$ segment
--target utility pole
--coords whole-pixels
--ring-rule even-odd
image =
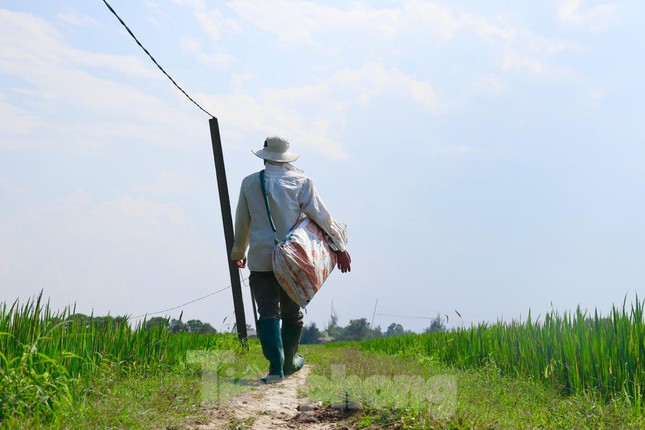
[[[222,218],[226,245],[226,254],[228,262],[234,306],[238,336],[239,340],[245,344],[247,340],[247,330],[243,302],[239,270],[230,258],[231,251],[233,246],[234,237],[230,203],[222,149],[221,140],[217,118],[214,117],[209,120],[216,174],[219,193]]]

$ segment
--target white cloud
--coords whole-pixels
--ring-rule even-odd
[[[450,10],[435,3],[420,1],[413,1],[405,3],[405,16],[401,21],[401,25],[410,25],[410,22],[417,29],[421,28],[430,35],[434,35],[445,41],[450,40],[458,30],[464,26],[467,21],[457,18]]]
[[[333,158],[346,158],[346,153],[338,141],[336,134],[332,132],[332,124],[336,123],[334,118],[328,118],[321,112],[312,115],[311,110],[315,105],[315,101],[309,100],[309,112],[300,111],[295,108],[298,103],[280,103],[281,94],[280,90],[271,90],[265,92],[259,97],[241,94],[213,97],[211,104],[213,110],[221,113],[218,117],[221,122],[227,124],[227,132],[235,141],[251,134],[270,135],[276,134],[288,136],[293,142],[302,142],[304,146]],[[289,88],[288,92],[292,94],[298,90]]]
[[[363,104],[369,103],[373,98],[386,94],[391,97],[408,97],[436,114],[440,106],[438,98],[431,84],[425,81],[418,80],[406,74],[397,68],[387,69],[382,64],[367,64],[356,70],[347,69],[339,71],[332,76],[328,85],[331,89],[339,85],[350,100],[343,100],[347,103],[352,101],[351,97]]]
[[[206,8],[206,4],[205,1],[201,0],[172,0],[172,4],[173,3],[180,6],[185,6],[200,10]]]
[[[0,36],[5,40],[12,40],[12,44],[3,44],[0,50],[0,72],[20,77],[24,79],[39,82],[51,74],[60,73],[70,70],[75,70],[77,66],[88,66],[98,69],[109,69],[126,76],[139,77],[149,79],[159,79],[159,75],[152,66],[146,65],[140,57],[134,56],[119,56],[78,50],[69,47],[62,34],[43,19],[24,13],[0,10]]]
[[[504,48],[500,60],[501,69],[505,72],[517,72],[523,77],[542,79],[553,78],[566,80],[579,79],[579,73],[569,66],[560,65],[554,55],[566,52],[577,52],[582,50],[577,44],[561,40],[550,40],[542,36],[528,32],[522,32]]]
[[[4,127],[0,132],[0,144],[7,146],[12,144],[13,135],[18,132],[23,134],[22,144],[34,146],[52,142],[59,146],[81,146],[94,147],[103,144],[136,139],[140,142],[173,145],[190,141],[185,138],[185,126],[196,122],[196,117],[179,109],[189,102],[176,93],[178,102],[168,103],[149,93],[155,82],[168,82],[155,68],[145,64],[139,57],[110,55],[79,50],[70,47],[59,32],[43,19],[27,14],[0,10],[0,38],[14,42],[0,46],[0,75],[8,76],[17,82],[9,91],[23,96],[21,106],[12,106],[0,102],[0,110],[15,120],[10,128]],[[77,118],[72,122],[60,123],[54,119],[58,112],[65,112],[68,116]],[[105,71],[117,72],[121,77],[104,78]],[[168,124],[163,131],[157,125],[161,123]],[[42,141],[43,133],[48,137]]]
[[[585,7],[582,0],[564,0],[558,10],[558,16],[562,21],[571,25],[591,31],[598,31],[604,29],[610,23],[614,16],[617,6],[613,3],[608,3]]]
[[[494,39],[487,38],[494,48],[498,56],[498,64],[502,72],[517,72],[523,77],[543,79],[551,77],[569,79],[576,76],[576,72],[569,67],[558,64],[557,57],[572,52],[581,52],[582,48],[577,42],[556,37],[550,37],[500,20],[499,28],[506,26],[505,30],[491,30],[487,32],[483,29],[479,34],[497,35]],[[486,28],[486,24],[481,23],[480,28]]]
[[[399,3],[389,8],[371,8],[359,3],[351,4],[347,9],[342,9],[305,1],[270,1],[266,0],[250,2],[239,0],[227,3],[243,20],[269,33],[275,34],[281,41],[292,44],[307,44],[318,43],[317,36],[340,33],[360,35],[360,39],[371,40],[375,38],[389,39],[406,34],[418,34],[425,37],[445,41],[451,40],[458,31],[473,31],[485,37],[506,37],[509,31],[482,18],[466,13],[455,11],[451,8],[432,2],[413,0]]]
[[[404,46],[412,41],[416,49],[430,49],[437,44],[448,46],[455,44],[454,49],[462,49],[454,39],[458,33],[473,35],[495,55],[491,58],[502,71],[514,71],[531,77],[572,76],[572,72],[554,62],[554,57],[566,52],[580,51],[580,47],[571,41],[548,37],[519,26],[509,18],[501,15],[493,19],[467,12],[451,4],[413,0],[382,8],[370,8],[362,4],[352,4],[344,9],[305,1],[257,1],[251,2],[236,0],[227,4],[240,18],[240,25],[251,28],[258,28],[277,37],[283,44],[295,49],[304,45],[309,49],[316,49],[324,58],[338,52],[338,58],[334,57],[333,61],[357,63],[357,69],[380,58],[391,58],[383,61],[393,70],[399,58],[413,55]],[[431,82],[405,81],[406,67],[399,67],[401,74],[391,73],[386,77],[397,81],[396,85],[403,88],[415,88],[408,93],[429,108],[436,108],[436,93]],[[347,45],[356,48],[348,50],[350,57],[344,57],[336,44],[338,40],[346,41]],[[376,75],[369,82],[379,88],[382,84]],[[363,96],[364,101],[368,99],[371,88]]]
[[[223,15],[217,10],[211,10],[207,11],[199,9],[195,12],[195,16],[202,29],[208,34],[212,41],[219,41],[223,34],[234,34],[240,32],[241,29],[236,20]]]
[[[288,136],[293,140],[305,143],[310,149],[333,158],[343,158],[348,157],[339,138],[342,131],[342,125],[346,123],[348,114],[351,109],[358,109],[378,98],[384,100],[409,100],[436,114],[440,113],[441,107],[439,99],[430,83],[416,79],[395,68],[387,70],[383,65],[374,63],[365,65],[359,69],[343,69],[316,83],[284,88],[266,88],[259,91],[258,95],[252,95],[245,92],[243,86],[244,81],[253,78],[248,76],[238,79],[239,90],[234,94],[203,97],[210,100],[209,109],[222,113],[217,117],[227,125],[228,132],[240,136],[255,132],[261,135],[270,134],[282,134]]]
[[[34,128],[37,123],[37,118],[25,111],[3,100],[3,95],[0,91],[0,116],[3,122],[2,131],[0,134],[0,148],[17,148],[22,146],[20,136],[25,134]]]
[[[204,2],[200,1],[186,0],[173,0],[173,2],[181,6],[186,6],[194,9],[194,14],[196,21],[212,42],[218,42],[216,46],[221,46],[220,40],[223,35],[232,35],[240,32],[241,28],[236,20],[225,16],[216,9],[207,10]],[[201,39],[193,37],[183,37],[180,41],[181,48],[186,52],[193,55],[200,63],[208,67],[221,68],[226,68],[232,65],[236,62],[236,58],[231,54],[224,52],[216,52],[216,50],[203,48]]]
[[[549,69],[549,67],[541,61],[531,56],[525,54],[521,54],[510,50],[502,59],[502,70],[507,71],[512,70],[526,72],[530,75],[537,76],[542,76],[546,74]]]
[[[222,53],[209,53],[205,52],[199,39],[192,37],[185,37],[180,40],[180,45],[184,51],[194,55],[198,60],[201,63],[208,66],[217,67],[228,67],[236,62],[236,58],[231,55]]]
[[[283,0],[271,1],[261,0],[252,2],[242,1],[232,1],[227,6],[234,10],[242,19],[263,30],[276,35],[283,41],[296,44],[311,43],[314,34],[322,30],[338,24],[337,20],[345,16],[335,8],[302,1],[288,2]]]
[[[346,109],[375,101],[376,97],[407,98],[436,114],[441,111],[437,88],[440,83],[432,80],[436,75],[412,76],[405,61],[415,54],[405,47],[412,40],[416,49],[430,49],[438,44],[461,49],[458,33],[474,36],[491,52],[491,64],[480,77],[474,69],[460,87],[468,91],[474,82],[494,78],[498,92],[505,87],[510,73],[533,79],[570,78],[576,73],[556,63],[555,56],[581,48],[569,41],[545,36],[520,27],[503,16],[497,16],[493,19],[467,12],[451,4],[412,0],[386,7],[378,7],[357,3],[339,7],[308,1],[250,1],[235,0],[226,4],[236,19],[223,15],[224,10],[206,9],[203,3],[193,5],[198,22],[211,39],[230,47],[225,35],[235,33],[241,38],[257,29],[276,36],[296,59],[301,48],[320,54],[320,64],[305,65],[303,77],[308,72],[316,77],[288,87],[262,83],[263,77],[252,69],[233,70],[232,79],[234,94],[211,96],[219,100],[213,110],[236,125],[240,132],[245,128],[263,131],[267,128],[281,127],[308,135],[315,129],[319,132],[336,128],[330,124],[344,124]],[[224,54],[206,54],[198,39],[184,39],[182,46],[188,52],[192,52],[202,63],[227,67],[241,66],[231,56]],[[345,156],[326,140],[315,145],[331,156]],[[253,93],[245,91],[248,82],[253,84]],[[502,73],[491,78],[491,67]],[[352,48],[337,46],[340,40]],[[337,92],[332,85],[343,89]],[[466,51],[476,49],[471,45]],[[338,141],[333,135],[329,140]]]
[[[83,27],[93,26],[97,24],[97,22],[92,16],[82,15],[75,11],[71,11],[69,12],[61,12],[56,15],[57,19],[61,21],[74,26]]]
[[[327,34],[345,33],[360,34],[364,37],[370,37],[374,35],[387,38],[395,35],[406,25],[405,21],[404,10],[400,8],[384,9],[373,9],[356,3],[344,10],[314,2],[300,1],[270,1],[266,0],[249,2],[237,0],[227,4],[233,10],[245,21],[269,33],[274,34],[284,43],[300,45],[317,43],[316,37],[322,33]],[[433,23],[437,22],[433,14]],[[432,24],[426,23],[430,28]]]
[[[154,13],[158,15],[163,15],[162,10],[160,6],[156,1],[146,0],[145,3],[146,7]],[[149,19],[151,18],[146,18]]]

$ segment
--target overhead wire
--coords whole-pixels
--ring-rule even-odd
[[[217,294],[232,287],[228,286],[226,287],[198,298],[182,304],[174,307],[158,311],[152,312],[147,313],[131,317],[131,319],[137,319],[153,315],[164,313],[175,310],[196,302],[200,301]]]
[[[437,318],[437,316],[433,317],[423,316],[416,316],[402,315],[386,314],[378,313],[375,315],[381,316],[392,317],[408,319],[432,320],[433,320]]]
[[[145,46],[142,44],[129,27],[108,2],[107,0],[103,0],[103,2],[110,11],[117,19],[142,50],[143,50],[163,74],[171,81],[174,86],[196,106],[202,111],[214,119],[214,116],[193,99],[166,71],[157,61]],[[202,300],[217,294],[232,287],[229,286],[177,306],[162,310],[143,314],[132,317],[130,319],[137,319],[160,314],[172,311]]]
[[[229,286],[223,288],[203,296],[192,300],[182,304],[166,309],[158,311],[145,313],[137,316],[130,317],[130,319],[137,319],[168,312],[179,309],[193,303],[200,301],[217,294],[231,288],[230,284]],[[245,281],[249,278],[248,277],[241,280],[246,284]]]
[[[114,15],[130,35],[135,41],[154,63],[165,76],[194,104],[201,110],[208,115],[213,118],[215,117],[205,109],[192,98],[163,68],[143,45],[134,34],[123,20],[106,0],[102,0],[107,7]]]

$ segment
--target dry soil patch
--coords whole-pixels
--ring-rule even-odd
[[[281,383],[270,385],[260,385],[248,392],[232,399],[225,405],[208,409],[209,422],[195,425],[194,430],[228,430],[232,429],[265,430],[292,429],[303,430],[349,430],[354,427],[346,423],[347,415],[342,411],[337,411],[326,409],[308,399],[299,397],[299,393],[305,386],[311,366],[306,365],[297,373],[287,378]]]

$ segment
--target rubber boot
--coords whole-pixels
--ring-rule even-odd
[[[269,374],[265,377],[261,378],[262,382],[267,383],[274,383],[282,381],[284,377],[283,369],[284,363],[284,354],[283,345],[280,328],[280,320],[276,319],[265,319],[257,322],[258,332],[264,356],[269,362]]]
[[[302,326],[300,324],[296,324],[282,321],[282,338],[284,350],[284,368],[283,370],[284,376],[289,376],[301,369],[304,364],[304,357],[297,353],[302,330]]]

